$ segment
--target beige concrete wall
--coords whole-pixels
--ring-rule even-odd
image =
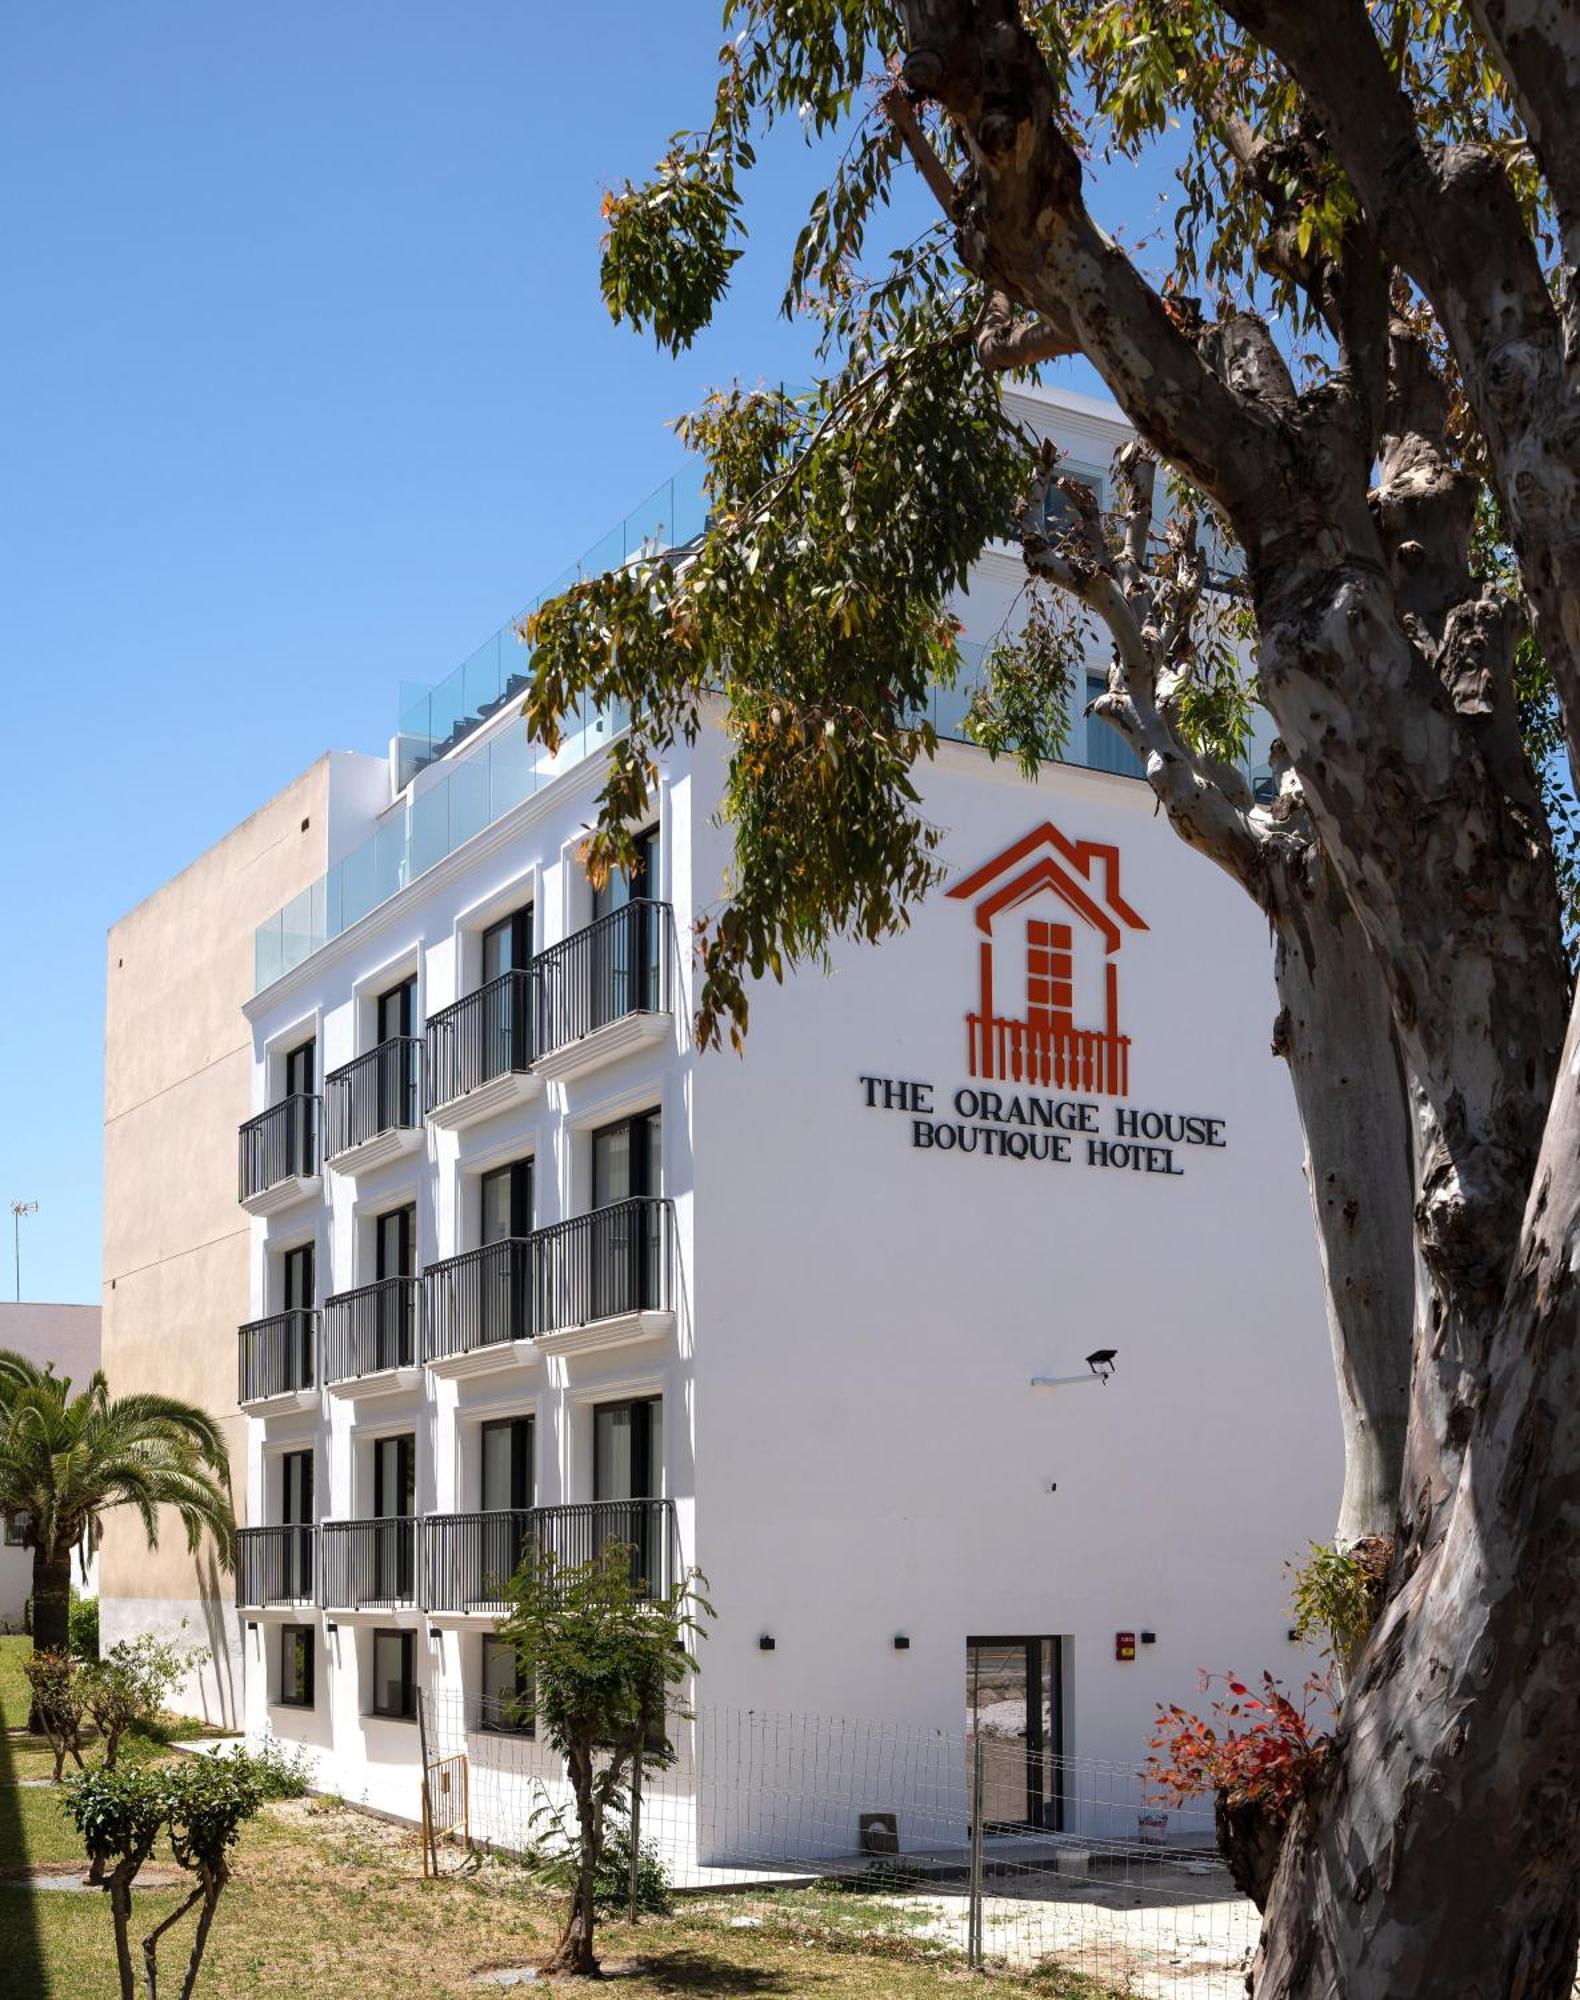
[[[251,1112],[251,1043],[242,1007],[254,988],[254,928],[308,885],[326,866],[331,759],[325,757],[110,930],[106,997],[102,1359],[113,1394],[151,1387],[192,1400],[227,1421],[237,1516],[245,1519],[245,1431],[236,1404],[236,1329],[249,1315],[248,1218],[237,1202],[236,1132]],[[196,1701],[206,1713],[230,1719],[239,1712],[239,1651],[229,1586],[206,1549],[195,1560],[174,1515],[162,1522],[159,1549],[150,1551],[135,1515],[120,1509],[107,1519],[100,1581],[106,1640],[151,1627],[175,1632],[186,1619],[186,1643],[211,1647],[216,1658]]]

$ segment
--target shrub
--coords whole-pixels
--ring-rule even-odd
[[[122,1738],[128,1729],[153,1724],[194,1655],[179,1653],[174,1647],[146,1633],[134,1640],[120,1642],[100,1661],[81,1670],[87,1706],[104,1741],[104,1768],[113,1769],[117,1762]]]
[[[270,1801],[300,1798],[309,1792],[314,1771],[312,1756],[302,1745],[288,1749],[279,1739],[271,1735],[265,1738],[249,1760],[263,1799]]]
[[[68,1617],[68,1626],[70,1650],[73,1656],[86,1662],[97,1662],[100,1656],[100,1606],[97,1597],[84,1597],[74,1594]]]
[[[88,1708],[84,1671],[65,1654],[34,1652],[24,1663],[24,1673],[31,1691],[32,1707],[30,1722],[48,1737],[55,1757],[54,1780],[59,1783],[68,1753],[82,1770],[81,1731]]]
[[[613,1795],[607,1805],[604,1835],[593,1877],[594,1908],[601,1914],[624,1914],[631,1908],[631,1824],[628,1794]],[[545,1792],[530,1817],[535,1839],[527,1863],[546,1886],[569,1894],[576,1891],[581,1845],[568,1821],[566,1807],[554,1805]],[[672,1910],[672,1883],[658,1847],[643,1839],[638,1857],[636,1907],[639,1914],[668,1915]]]
[[[229,1876],[229,1855],[243,1824],[255,1814],[264,1795],[251,1758],[240,1756],[195,1759],[176,1766],[99,1768],[69,1782],[62,1805],[80,1833],[96,1879],[105,1878],[111,1906],[122,2000],[138,2000],[130,1943],[133,1883],[164,1832],[176,1863],[198,1879],[190,1895],[157,1924],[141,1944],[147,2000],[157,1997],[157,1947],[162,1936],[195,1907],[199,1911],[193,1945],[180,1999],[191,2000],[213,1919]]]
[[[1321,1697],[1331,1706],[1331,1687],[1323,1676],[1308,1678],[1299,1707],[1268,1672],[1260,1697],[1232,1676],[1221,1679],[1226,1695],[1211,1705],[1216,1725],[1176,1704],[1161,1707],[1146,1774],[1164,1796],[1179,1799],[1205,1794],[1214,1796],[1219,1844],[1236,1884],[1263,1908],[1284,1829],[1297,1803],[1326,1766],[1333,1742],[1330,1734],[1312,1728],[1312,1705]],[[1202,1675],[1203,1688],[1212,1687],[1215,1677]]]

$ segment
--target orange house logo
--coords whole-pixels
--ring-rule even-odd
[[[1121,895],[1119,851],[1113,845],[1068,839],[1050,822],[1041,825],[948,890],[949,897],[971,903],[979,940],[979,1002],[967,1018],[970,1075],[1091,1094],[1123,1096],[1129,1092],[1129,1037],[1120,1030],[1118,956],[1127,933],[1149,928]]]

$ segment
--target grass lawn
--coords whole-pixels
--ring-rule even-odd
[[[209,1944],[199,1991],[231,2000],[280,1995],[406,2000],[415,1993],[441,2000],[499,1990],[470,1983],[477,1970],[542,1961],[556,1934],[556,1904],[511,1865],[487,1862],[474,1873],[425,1882],[417,1838],[328,1801],[304,1800],[269,1806],[244,1834]],[[662,1995],[807,1995],[819,2000],[930,2000],[975,1982],[957,1958],[916,1935],[908,1912],[875,1900],[821,1890],[745,1898],[683,1899],[671,1919],[606,1927],[600,1949],[607,1963],[635,1962],[640,1969],[614,1990],[635,2000]],[[46,1891],[0,1879],[0,1988],[9,2000],[117,2000],[109,1911],[99,1894]],[[17,1789],[14,1777],[37,1772],[38,1744],[9,1730],[0,1739],[0,1867],[77,1858],[75,1839],[50,1789]],[[1035,1977],[994,1977],[988,1989],[1002,2000],[1117,2000],[1091,1982],[1050,1969]],[[0,1640],[0,1722],[26,1719],[25,1687],[18,1667],[26,1641]],[[136,1895],[133,1934],[140,1936],[179,1901],[179,1891],[157,1890]],[[166,1937],[160,1963],[177,1987],[191,1931],[184,1923]]]

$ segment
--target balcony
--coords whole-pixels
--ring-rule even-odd
[[[637,898],[535,957],[531,969],[536,988],[536,1069],[541,1076],[566,1080],[673,1035],[675,947],[672,910],[667,904]]]
[[[325,1078],[327,1125],[327,1160],[337,1171],[354,1174],[379,1166],[420,1147],[423,1140],[420,1083],[422,1041],[415,1037],[398,1037],[384,1042]]]
[[[425,1051],[426,1108],[430,1122],[451,1129],[462,1128],[539,1094],[542,1080],[533,1073],[536,981],[530,968],[511,970],[431,1018],[427,1025]]]
[[[332,1296],[324,1304],[323,1380],[332,1395],[364,1396],[410,1389],[419,1382],[417,1327],[419,1281],[414,1277],[395,1277]]]
[[[238,1404],[248,1414],[265,1415],[278,1410],[314,1407],[318,1400],[317,1373],[318,1312],[296,1308],[242,1325],[238,1331]]]
[[[423,1359],[440,1375],[476,1374],[535,1360],[532,1338],[541,1320],[540,1284],[534,1237],[511,1238],[428,1266],[423,1275]]]
[[[336,1612],[387,1611],[416,1607],[415,1559],[417,1520],[409,1516],[360,1520],[322,1522],[319,1531],[321,1548],[319,1603]]]
[[[504,1612],[503,1586],[528,1553],[553,1554],[565,1567],[584,1563],[614,1541],[631,1547],[633,1580],[651,1595],[663,1595],[672,1585],[676,1569],[673,1503],[658,1499],[637,1499],[519,1510],[427,1516],[423,1522],[422,1602],[424,1610],[441,1615],[496,1618]]]
[[[559,1354],[618,1347],[663,1336],[674,1328],[674,1211],[668,1199],[643,1197],[612,1205],[519,1238],[512,1238],[430,1266],[424,1274],[424,1360],[439,1374],[462,1375],[517,1365],[543,1353]]]
[[[666,1198],[640,1197],[607,1206],[538,1232],[531,1240],[539,1268],[542,1309],[536,1344],[541,1352],[555,1355],[612,1349],[661,1337],[674,1330],[675,1258],[673,1204]]]
[[[314,1094],[292,1094],[239,1127],[239,1201],[254,1216],[269,1216],[321,1193],[320,1126],[320,1099]]]
[[[309,1525],[243,1528],[237,1533],[236,1600],[239,1607],[258,1610],[311,1606],[314,1602],[316,1528]]]

